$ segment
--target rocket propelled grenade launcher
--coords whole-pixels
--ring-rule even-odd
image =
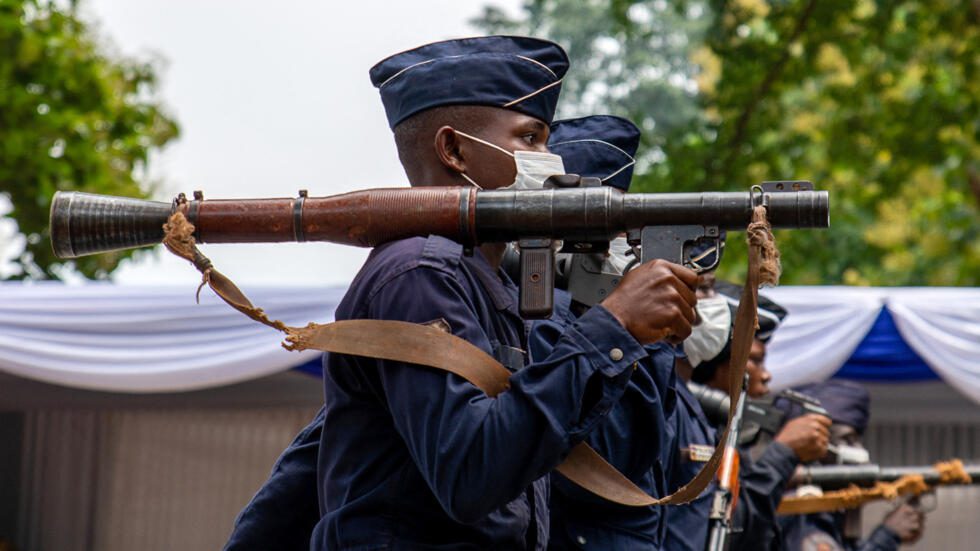
[[[467,187],[428,187],[366,190],[325,197],[310,197],[302,190],[297,198],[205,200],[199,191],[192,200],[181,195],[171,203],[71,192],[57,192],[52,202],[50,226],[54,253],[62,259],[158,244],[164,237],[163,225],[173,213],[180,211],[195,228],[194,238],[200,243],[256,243],[322,241],[369,248],[394,240],[433,234],[451,238],[469,248],[488,242],[518,242],[521,248],[521,310],[527,317],[546,317],[551,314],[554,273],[553,240],[563,240],[565,252],[604,252],[610,239],[626,231],[631,243],[641,246],[643,262],[657,257],[685,265],[688,248],[703,239],[718,239],[719,230],[743,230],[750,222],[754,205],[765,204],[772,228],[824,228],[829,226],[829,197],[827,191],[814,191],[810,182],[768,182],[748,192],[720,192],[656,194],[624,193],[611,187],[574,183],[581,187],[534,190],[483,191]]]

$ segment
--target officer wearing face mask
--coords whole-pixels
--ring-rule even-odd
[[[691,271],[659,261],[636,269],[605,302],[568,326],[549,356],[527,365],[527,329],[517,310],[515,286],[499,268],[503,248],[496,244],[483,245],[468,257],[459,243],[432,236],[391,242],[373,250],[335,313],[336,319],[385,319],[436,324],[489,353],[512,372],[510,390],[492,399],[456,375],[410,364],[330,353],[324,357],[325,405],[322,416],[317,475],[319,514],[312,536],[312,549],[385,548],[471,549],[476,548],[544,549],[549,538],[548,474],[604,417],[621,396],[635,364],[649,354],[642,346],[666,330],[681,339],[691,331],[696,277]],[[478,185],[489,191],[536,178],[533,164],[517,163],[518,151],[544,152],[561,79],[568,65],[564,52],[554,43],[522,37],[483,37],[435,43],[397,54],[371,69],[372,82],[379,88],[403,166],[412,185]],[[240,516],[238,525],[260,526],[269,503]],[[228,544],[229,548],[286,549],[285,542],[274,540],[264,547],[251,540],[251,547]]]
[[[734,517],[730,549],[779,549],[783,540],[774,514],[783,490],[800,460],[810,460],[825,454],[828,419],[803,417],[785,427],[755,462],[751,460],[746,450],[741,454],[740,489]],[[678,376],[727,391],[732,329],[737,302],[707,286],[701,290],[697,309],[701,322],[684,342],[677,361]],[[707,419],[700,405],[683,383],[677,386],[678,403],[672,425],[676,432],[678,454],[670,472],[674,487],[686,483],[710,456],[715,445],[716,430]],[[669,508],[667,512],[667,549],[702,550],[705,546],[713,488],[709,488],[701,497],[689,506]],[[785,310],[760,295],[759,327],[747,367],[750,396],[759,397],[768,392],[769,375],[764,366],[765,344],[785,314]]]
[[[435,324],[488,353],[512,372],[508,390],[493,399],[455,374],[407,363],[339,354],[324,355],[325,412],[318,462],[320,517],[312,538],[313,550],[375,547],[463,549],[480,548],[539,549],[547,546],[549,473],[594,429],[623,393],[635,363],[648,355],[643,346],[666,331],[686,338],[693,320],[695,274],[664,262],[641,266],[601,304],[567,328],[550,356],[527,363],[526,324],[517,311],[516,287],[499,268],[504,244],[483,244],[468,257],[460,243],[436,236],[392,241],[374,249],[335,312],[336,319],[381,319]],[[517,151],[547,152],[549,128],[568,58],[554,43],[521,37],[481,37],[430,44],[389,57],[370,69],[372,81],[379,90],[402,162],[411,185],[476,185],[490,191],[518,182]]]
[[[518,150],[511,152],[490,142],[457,130],[456,134],[473,141],[494,149],[514,159],[516,170],[515,180],[512,184],[495,189],[500,190],[520,190],[541,189],[546,179],[553,175],[562,175],[566,173],[562,157],[554,153],[546,152]],[[477,189],[485,189],[464,172],[459,174]]]
[[[874,529],[867,539],[861,540],[860,533],[848,534],[845,527],[851,525],[859,529],[860,523],[856,517],[854,522],[846,523],[846,515],[860,513],[859,508],[846,512],[783,516],[779,519],[784,533],[785,547],[788,551],[895,551],[904,543],[914,543],[922,537],[924,528],[924,514],[908,504],[903,503],[888,514],[880,525]],[[870,396],[864,385],[851,381],[832,379],[825,382],[807,385],[795,389],[819,400],[832,419],[831,434],[831,443],[839,449],[852,450],[848,454],[852,459],[861,456],[861,438],[868,424],[870,408]],[[797,405],[778,399],[776,405],[784,408],[789,416],[798,416],[801,412]],[[868,463],[866,450],[861,459]]]
[[[745,369],[749,375],[748,395],[753,398],[760,398],[768,394],[771,375],[765,367],[767,347],[773,333],[787,313],[785,309],[764,296],[759,296],[758,326]],[[826,454],[829,436],[830,419],[822,415],[810,413],[790,418],[773,440],[790,449],[799,461],[807,462],[822,457]],[[693,381],[721,390],[726,390],[729,373],[730,347],[725,346],[718,354],[703,358],[692,374]],[[715,285],[718,295],[726,299],[733,318],[742,290],[740,286],[719,280]]]
[[[665,465],[672,445],[665,423],[675,403],[673,392],[674,380],[672,348],[665,342],[645,346],[648,356],[637,363],[621,399],[587,437],[587,442],[610,463],[650,495],[660,497],[666,495]],[[584,490],[557,473],[552,473],[550,549],[662,549],[664,507],[628,507],[609,502]],[[639,144],[640,132],[630,121],[613,116],[592,116],[553,123],[549,149],[563,157],[568,172],[600,179],[603,184],[627,191],[632,177],[633,157]],[[579,298],[557,289],[555,313],[551,320],[534,322],[529,339],[529,349],[532,361],[551,354],[566,327],[575,323],[576,315],[586,316],[590,305],[579,302]],[[621,277],[626,267],[634,262],[624,237],[612,243],[601,271]]]

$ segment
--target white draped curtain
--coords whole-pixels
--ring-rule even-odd
[[[829,378],[841,367],[866,335],[883,308],[888,308],[903,340],[948,384],[976,402],[980,404],[980,288],[869,288],[847,287],[783,287],[764,290],[764,294],[786,307],[790,314],[772,339],[767,364],[774,376],[775,387],[781,388]],[[881,372],[881,380],[888,380],[888,372]]]
[[[899,290],[888,298],[887,306],[895,319],[896,325],[903,338],[941,378],[975,402],[980,403],[980,289],[912,288]]]
[[[282,334],[245,317],[222,302],[208,288],[202,289],[200,305],[195,302],[195,287],[143,287],[96,284],[82,286],[7,283],[0,286],[0,370],[41,381],[80,388],[132,392],[171,392],[225,385],[278,372],[312,360],[319,352],[290,352],[281,348]],[[259,288],[245,290],[252,300],[271,316],[292,325],[332,321],[335,307],[343,294],[344,288]]]
[[[767,366],[773,374],[774,387],[782,389],[809,382],[822,381],[832,376],[848,359],[866,335],[880,312],[882,294],[877,289],[837,287],[779,287],[761,292],[788,310],[789,314],[774,335],[768,349]]]
[[[223,385],[262,376],[301,365],[317,357],[318,352],[294,353],[281,348],[282,335],[241,315],[217,299],[207,288],[201,292],[201,304],[195,304],[193,287],[142,287],[101,284],[78,286],[9,283],[0,285],[0,370],[56,384],[82,388],[130,392],[171,392]],[[762,291],[789,311],[789,315],[772,339],[767,363],[779,388],[829,378],[845,363],[870,330],[883,307],[889,310],[904,341],[947,383],[980,404],[980,288],[944,288],[781,287]],[[255,304],[290,325],[330,321],[345,289],[338,287],[262,287],[245,289]],[[888,373],[883,370],[880,379],[888,380]]]

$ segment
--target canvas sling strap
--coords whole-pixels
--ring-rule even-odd
[[[814,495],[792,496],[783,498],[777,510],[777,514],[786,515],[794,515],[836,511],[857,508],[868,502],[881,499],[890,500],[909,495],[918,496],[933,489],[925,481],[923,475],[909,473],[891,482],[879,481],[869,488],[862,488],[854,485],[843,489]],[[959,458],[938,463],[933,466],[940,476],[938,485],[961,484],[969,484],[973,481]]]
[[[165,246],[173,253],[191,262],[203,275],[198,291],[206,284],[229,305],[252,319],[285,333],[284,347],[290,350],[316,350],[416,364],[455,373],[492,397],[508,390],[511,372],[484,351],[464,340],[433,326],[395,321],[371,320],[351,320],[322,324],[310,324],[303,328],[291,327],[278,320],[271,320],[262,309],[254,306],[232,281],[213,268],[211,262],[197,248],[193,238],[194,227],[177,211],[165,225]],[[640,506],[687,503],[698,497],[714,476],[722,457],[725,442],[730,426],[726,426],[710,459],[691,481],[669,496],[655,499],[630,481],[584,442],[577,445],[557,468],[558,472],[582,487],[612,502],[630,506]],[[776,284],[779,272],[779,261],[764,206],[756,206],[747,232],[749,248],[748,272],[733,331],[730,395],[737,396],[742,390],[742,380],[757,324],[757,290],[762,283]],[[737,400],[730,401],[734,409]]]

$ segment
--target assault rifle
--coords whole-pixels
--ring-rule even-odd
[[[190,200],[182,194],[171,203],[71,192],[56,192],[51,209],[51,239],[56,256],[67,259],[89,254],[159,244],[165,235],[162,228],[172,214],[180,211],[194,227],[197,243],[250,243],[324,241],[367,248],[404,238],[434,234],[453,239],[471,251],[478,244],[493,242],[517,242],[521,251],[520,310],[525,317],[548,317],[552,311],[555,270],[553,241],[562,240],[564,252],[605,252],[611,239],[625,232],[631,245],[641,250],[641,263],[658,257],[680,264],[690,264],[688,250],[701,240],[717,240],[720,230],[745,230],[757,205],[765,205],[772,228],[824,228],[829,226],[829,197],[827,191],[814,191],[810,182],[767,182],[747,192],[630,194],[573,175],[549,178],[551,189],[487,191],[466,187],[427,187],[367,190],[317,198],[301,191],[297,198],[205,200],[199,191]]]
[[[797,469],[789,483],[790,487],[805,485],[818,487],[826,491],[846,488],[853,485],[860,487],[872,487],[878,482],[894,482],[906,476],[921,476],[924,483],[929,486],[936,486],[944,481],[942,472],[933,465],[884,467],[874,464],[862,465],[822,465],[804,466]],[[964,464],[963,469],[972,481],[971,484],[980,484],[980,464]]]
[[[778,514],[808,514],[846,509],[845,533],[857,536],[860,532],[860,507],[871,501],[883,499],[898,499],[924,512],[934,509],[936,504],[934,492],[938,486],[947,485],[980,484],[980,464],[964,464],[957,459],[932,465],[909,467],[882,467],[873,464],[809,466],[799,467],[789,483],[790,487],[798,487],[797,495],[785,495],[778,508]]]
[[[726,439],[724,455],[717,473],[718,482],[713,496],[709,517],[709,528],[705,551],[725,551],[729,548],[733,517],[739,487],[740,459],[738,448],[739,437],[744,419],[749,375],[745,373],[742,384],[742,390],[739,394],[733,414],[733,420]]]
[[[827,416],[827,412],[816,398],[791,390],[785,390],[776,394],[761,398],[747,398],[742,421],[742,435],[739,444],[745,445],[755,441],[760,432],[773,436],[781,429],[785,421],[786,412],[774,405],[775,398],[784,398],[801,406],[806,413],[815,413]],[[687,383],[687,387],[698,401],[709,420],[715,424],[722,424],[727,421],[730,399],[728,393],[692,381]]]
[[[747,398],[743,414],[739,445],[750,445],[756,442],[760,434],[764,433],[771,437],[776,435],[785,423],[786,412],[773,404],[779,398],[799,405],[806,414],[811,413],[830,416],[817,398],[789,389],[761,398]],[[730,398],[726,392],[693,382],[687,382],[688,388],[698,401],[709,420],[716,424],[723,424],[727,419]],[[868,454],[865,449],[853,446],[829,444],[827,457],[839,464],[849,464],[868,463]]]

